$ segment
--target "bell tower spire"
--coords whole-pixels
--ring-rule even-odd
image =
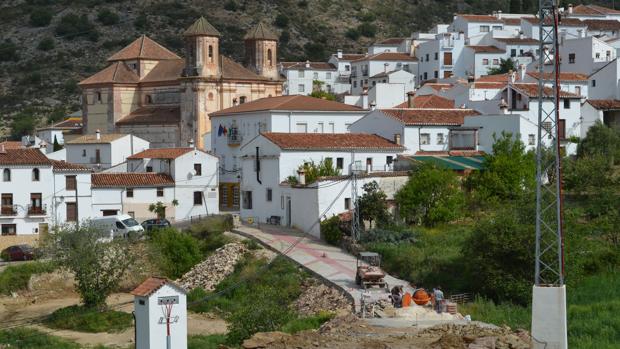
[[[183,34],[186,46],[186,65],[184,75],[190,77],[194,76],[199,77],[221,77],[220,64],[219,45],[220,33],[203,17],[201,17],[188,28]]]
[[[261,21],[248,31],[245,37],[245,49],[246,63],[247,67],[259,75],[274,80],[278,80],[277,57],[277,47],[278,37],[265,25]]]

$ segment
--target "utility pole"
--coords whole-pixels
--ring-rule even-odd
[[[357,177],[361,170],[361,163],[358,167],[356,161],[353,161],[351,165],[351,186],[352,184],[351,193],[351,199],[353,207],[352,220],[352,226],[351,235],[354,241],[357,242],[360,240],[361,236],[359,217],[358,192]]]
[[[538,66],[539,79],[538,84],[538,130],[536,160],[537,164],[536,181],[536,228],[535,283],[533,287],[532,318],[532,333],[533,349],[554,348],[563,349],[567,348],[566,291],[564,280],[564,268],[562,200],[561,141],[559,103],[560,83],[560,61],[558,35],[559,14],[556,0],[539,0],[539,45],[540,50]],[[545,71],[545,66],[550,68]]]

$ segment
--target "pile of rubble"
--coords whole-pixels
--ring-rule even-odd
[[[443,324],[426,329],[421,331],[418,336],[422,338],[427,337],[439,337],[435,342],[440,348],[497,349],[526,349],[530,348],[531,339],[528,332],[523,330],[513,332],[509,327],[496,328],[498,327],[483,327],[473,324],[464,325],[448,324]]]
[[[302,293],[298,299],[293,304],[293,308],[299,313],[303,315],[312,315],[324,311],[340,313],[345,312],[350,312],[352,308],[352,302],[337,290],[324,284],[313,278],[307,278],[301,283]]]
[[[227,244],[219,248],[205,260],[198,264],[176,281],[179,285],[189,290],[200,287],[207,291],[211,291],[227,276],[233,272],[236,264],[248,250],[244,244],[235,242]]]

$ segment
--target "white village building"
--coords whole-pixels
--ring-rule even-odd
[[[283,88],[283,94],[288,95],[310,95],[313,91],[318,90],[336,94],[348,92],[350,84],[339,82],[339,75],[336,67],[330,63],[320,62],[313,62],[308,61],[304,62],[281,62],[279,65],[280,74],[287,78]]]
[[[72,163],[87,166],[99,170],[106,169],[125,162],[128,157],[149,148],[149,142],[143,139],[130,134],[103,134],[97,132],[94,134],[85,135],[70,141],[66,142],[66,161]]]

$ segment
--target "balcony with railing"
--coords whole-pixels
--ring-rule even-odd
[[[47,213],[47,205],[34,205],[30,204],[29,206],[28,204],[27,212],[29,216],[45,216]]]
[[[16,216],[17,214],[17,207],[14,205],[2,205],[0,209],[0,216]]]
[[[237,146],[241,144],[242,140],[242,136],[239,132],[238,128],[236,127],[231,127],[228,132],[227,138],[228,140],[228,145],[233,146]]]

